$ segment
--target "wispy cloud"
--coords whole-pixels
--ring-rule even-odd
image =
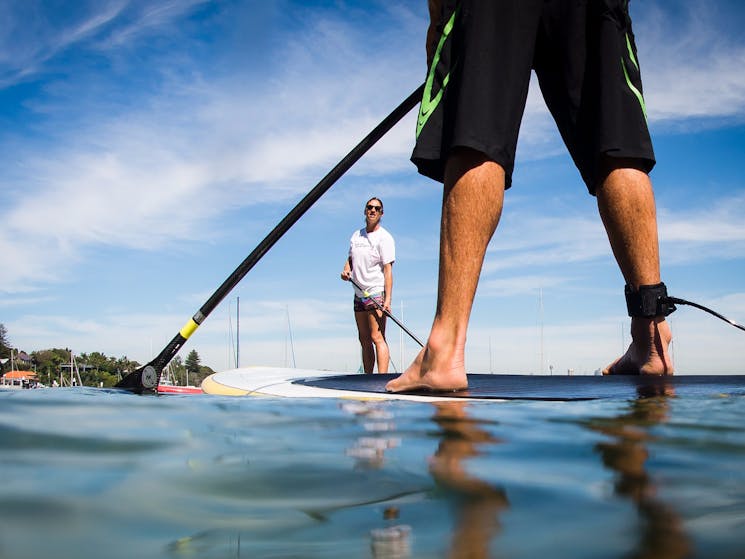
[[[671,18],[669,10],[662,11],[659,2],[646,2],[636,9],[642,17],[634,21],[650,118],[654,121],[674,123],[680,119],[730,117],[736,116],[741,122],[745,115],[745,73],[733,70],[745,66],[745,41],[741,34],[724,34],[721,29],[725,24],[741,28],[745,21],[735,22],[726,20],[732,15],[717,10],[717,3],[683,3],[676,6],[676,17]]]
[[[390,44],[372,58],[364,44],[374,41],[369,33],[350,26],[350,22],[320,17],[309,19],[309,27],[271,56],[284,63],[269,83],[254,84],[251,75],[206,76],[201,68],[194,82],[170,75],[169,91],[143,92],[140,107],[120,114],[98,114],[84,129],[71,131],[60,147],[28,161],[26,168],[35,170],[23,180],[36,187],[11,207],[4,243],[20,257],[24,254],[44,254],[47,265],[53,269],[75,260],[81,247],[98,244],[151,249],[215,229],[205,225],[235,205],[278,202],[292,197],[308,184],[308,176],[320,177],[336,159],[350,148],[350,138],[361,138],[398,99],[402,91],[394,86],[397,76],[412,83],[411,68],[420,63],[419,43],[395,38],[414,34],[423,24],[404,9],[394,7],[385,40]],[[706,83],[720,83],[708,58],[728,51],[729,69],[743,51],[712,47],[702,50],[687,44],[666,50],[674,36],[673,29],[655,26],[655,11],[645,21],[654,46],[648,54],[659,71],[651,74],[652,94],[659,77],[689,75],[680,71],[681,64],[707,66],[709,73],[698,85],[672,88],[689,92],[679,101],[671,101],[660,110],[668,118],[684,118],[701,112],[701,96],[714,106],[739,106],[724,102],[722,90],[738,97],[745,89],[735,76],[731,88],[701,89]],[[98,12],[55,33],[46,46],[27,56],[30,66],[40,63],[49,54],[90,36],[122,14],[123,25],[107,30],[106,36],[119,45],[126,37],[131,45],[148,30],[174,22],[200,2],[123,3],[106,3]],[[521,153],[530,158],[546,157],[563,150],[536,87],[532,87],[521,142]],[[402,125],[386,138],[355,172],[390,172],[406,167],[412,137]],[[595,228],[591,236],[579,244],[579,236],[563,242],[562,234],[549,245],[538,241],[531,247],[543,261],[596,256],[601,250],[591,240],[598,236]],[[17,290],[30,281],[49,279],[42,264],[30,264],[15,278],[5,271],[4,289]],[[693,36],[709,37],[713,32],[711,20],[695,21],[693,12],[687,22]],[[488,264],[495,269],[521,265],[526,257],[513,251]],[[536,218],[532,223],[536,231],[563,231],[551,218]],[[31,230],[25,217],[32,211],[50,227]],[[356,67],[339,87],[338,71]],[[390,76],[391,84],[380,84],[380,75]],[[577,223],[578,231],[587,231],[588,223]],[[44,230],[55,232],[45,239]],[[730,71],[721,75],[740,76]]]
[[[479,294],[488,296],[507,297],[511,297],[516,295],[535,294],[541,288],[550,288],[559,286],[565,284],[570,279],[557,276],[552,277],[544,274],[535,274],[531,275],[514,275],[505,277],[493,278],[487,277],[479,282]]]
[[[509,221],[511,225],[500,232],[500,236],[489,253],[488,271],[512,269],[527,266],[551,266],[557,263],[584,262],[608,253],[607,237],[597,216],[568,215],[547,216],[539,214],[522,213]]]
[[[139,0],[105,0],[93,2],[81,1],[67,7],[63,18],[59,13],[48,12],[43,2],[36,0],[27,0],[23,2],[6,2],[0,10],[2,23],[0,23],[0,87],[6,87],[49,70],[47,64],[70,49],[85,43],[93,50],[104,51],[117,47],[131,45],[148,33],[163,32],[180,18],[208,0],[189,0],[150,2]]]
[[[502,275],[511,271],[528,269],[543,270],[560,267],[572,263],[585,263],[607,258],[609,253],[608,239],[595,209],[588,209],[587,214],[579,213],[568,214],[561,211],[551,217],[538,210],[525,210],[514,212],[507,217],[489,248],[483,270],[485,278],[497,273]],[[660,241],[668,264],[681,264],[707,260],[744,258],[745,254],[745,227],[742,223],[742,216],[745,212],[745,195],[736,195],[693,208],[671,211],[661,207],[659,212]],[[540,283],[522,282],[533,290]]]
[[[206,4],[211,0],[172,0],[156,2],[128,0],[127,5],[127,22],[113,30],[108,34],[102,37],[98,44],[99,48],[107,49],[136,42],[142,35],[156,31],[160,32],[165,28],[169,28],[185,15],[189,14],[196,6]]]
[[[29,0],[25,2],[6,2],[0,10],[0,87],[6,87],[42,70],[45,62],[76,43],[92,35],[115,18],[121,11],[126,2],[100,2],[92,12],[72,10],[73,14],[63,21],[54,21],[43,8],[42,3],[35,0]]]
[[[381,110],[387,111],[400,101],[395,85],[379,84],[379,77],[392,58],[383,53],[381,62],[363,65],[341,85],[335,75],[351,59],[364,60],[362,31],[336,21],[319,20],[304,32],[311,36],[323,34],[323,41],[298,36],[274,56],[284,63],[271,82],[250,86],[251,75],[205,77],[184,83],[171,75],[170,92],[131,93],[143,101],[119,114],[100,113],[86,117],[85,128],[72,128],[56,147],[40,156],[29,156],[24,166],[30,173],[17,179],[25,185],[11,202],[5,229],[0,234],[0,241],[22,266],[1,273],[4,291],[22,290],[29,282],[50,280],[49,269],[60,269],[75,262],[84,247],[94,245],[119,246],[151,251],[171,242],[220,232],[206,225],[226,210],[237,206],[283,201],[307,186],[309,175],[320,179],[332,163],[352,147],[351,138],[361,139],[379,119]],[[126,29],[126,35],[134,42],[137,26],[161,25],[187,10],[183,3],[164,3],[158,9],[144,10]],[[405,159],[388,157],[409,148],[410,136],[399,130],[378,147],[366,169],[372,171],[375,161],[399,161],[398,167],[406,165]],[[385,71],[403,74],[407,64],[401,59]],[[35,227],[27,216],[45,224],[44,228]],[[410,16],[399,25],[412,25]],[[119,4],[108,19],[123,8]],[[380,167],[390,171],[390,163]]]
[[[745,213],[745,194],[739,193],[730,197],[714,201],[708,206],[682,210],[660,212],[660,242],[671,263],[679,263],[709,261],[716,259],[732,259],[745,257],[745,226],[742,221],[742,217]]]

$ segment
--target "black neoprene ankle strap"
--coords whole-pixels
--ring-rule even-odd
[[[629,285],[625,285],[625,295],[629,317],[636,317],[651,318],[659,316],[667,316],[676,310],[675,306],[668,296],[665,284],[663,282],[653,285],[640,285],[636,291]]]

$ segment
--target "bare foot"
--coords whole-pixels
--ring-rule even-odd
[[[663,319],[655,319],[633,318],[631,326],[632,341],[625,354],[602,370],[603,375],[672,375],[674,371],[672,360],[668,350],[672,339],[672,335],[668,323]]]
[[[443,350],[439,351],[432,349],[430,341],[426,344],[409,367],[398,377],[386,384],[387,392],[422,391],[441,392],[465,390],[468,386],[467,376],[464,365],[464,349],[455,347],[452,351]]]

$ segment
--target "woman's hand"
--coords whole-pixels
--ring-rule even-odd
[[[383,303],[383,305],[382,305],[386,312],[390,314],[391,312],[391,303],[390,299],[386,298]]]

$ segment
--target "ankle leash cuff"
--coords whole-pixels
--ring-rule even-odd
[[[676,310],[676,306],[668,295],[666,286],[663,282],[653,285],[640,285],[636,291],[629,285],[625,285],[625,296],[627,305],[628,315],[631,317],[653,318],[659,316],[667,316]]]

